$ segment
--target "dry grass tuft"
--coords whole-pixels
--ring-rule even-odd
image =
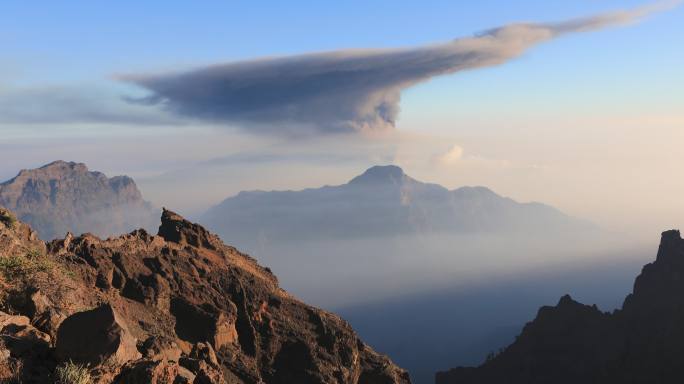
[[[88,367],[84,365],[74,363],[70,361],[57,367],[55,371],[56,384],[92,384],[92,379]]]

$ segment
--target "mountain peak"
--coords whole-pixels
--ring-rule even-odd
[[[682,241],[681,235],[679,230],[669,230],[662,233],[661,240],[657,256],[656,261],[662,261],[668,259],[672,259],[681,258],[682,254],[684,254],[684,241]]]
[[[68,162],[63,160],[58,160],[51,162],[40,167],[39,169],[63,168],[79,169],[83,169],[87,170],[87,166],[83,163],[79,163],[71,161]]]
[[[108,236],[129,231],[138,227],[152,228],[158,221],[157,212],[151,205],[143,200],[142,195],[132,179],[126,176],[118,176],[111,178],[100,172],[90,171],[84,163],[58,160],[34,169],[25,169],[19,172],[17,176],[5,182],[0,182],[0,205],[12,210],[17,214],[18,218],[27,222],[45,239],[57,238],[67,232],[78,233],[89,231],[101,236]]]
[[[4,183],[4,185],[14,180],[35,177],[39,177],[60,179],[67,175],[82,174],[89,172],[89,171],[86,165],[82,163],[73,162],[69,162],[61,160],[57,160],[34,169],[22,169],[15,178]]]
[[[362,174],[354,178],[350,182],[350,184],[375,184],[396,183],[401,181],[405,178],[408,177],[401,168],[395,165],[386,165],[382,166],[374,166],[368,169]]]
[[[198,248],[203,248],[216,249],[214,236],[201,226],[191,222],[174,212],[163,208],[161,220],[161,224],[158,231],[158,235],[168,241],[180,244],[189,244]]]

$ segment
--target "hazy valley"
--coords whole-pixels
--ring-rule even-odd
[[[521,204],[482,187],[465,187],[450,191],[438,185],[419,182],[394,166],[373,167],[342,186],[282,192],[243,192],[208,210],[199,220],[239,249],[247,252],[275,272],[283,286],[299,298],[342,315],[371,345],[409,370],[415,383],[431,383],[434,372],[458,365],[476,365],[492,352],[507,345],[542,304],[549,303],[566,293],[601,306],[605,311],[617,307],[639,266],[648,261],[651,247],[607,232],[586,221],[567,216],[556,209],[537,203]],[[56,209],[68,218],[78,214],[99,222],[115,224],[98,233],[107,237],[129,232],[117,219],[129,206],[110,203],[123,198],[106,195],[88,200],[90,205],[58,205],[48,196],[77,196],[82,189],[101,185],[90,181],[90,173],[83,164],[56,162],[40,169],[52,171],[37,181],[30,178],[16,200],[26,202],[24,215],[37,223],[48,222]],[[145,202],[135,188],[139,227],[150,226],[151,204]],[[80,236],[84,221],[77,224],[60,228]],[[32,184],[48,186],[41,198],[27,199],[37,195]],[[107,205],[107,212],[88,209]],[[135,220],[125,224],[135,227]],[[37,171],[21,171],[25,175]]]
[[[292,1],[204,1],[30,2],[9,0],[0,10],[0,384],[679,384],[684,382],[684,243],[684,180],[680,177],[684,154],[684,50],[684,0],[592,1],[542,2],[533,0],[472,2],[387,0],[330,2]]]

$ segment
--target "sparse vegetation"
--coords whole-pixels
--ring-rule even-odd
[[[92,379],[88,367],[84,365],[74,363],[70,361],[58,366],[55,370],[56,383],[61,384],[92,384]]]
[[[16,217],[11,213],[8,211],[1,210],[3,211],[0,211],[0,222],[1,222],[6,226],[10,228],[13,228],[17,221]]]
[[[13,280],[31,275],[37,272],[50,272],[54,267],[54,262],[36,250],[30,250],[24,255],[13,255],[0,258],[0,272],[4,278],[10,281]]]

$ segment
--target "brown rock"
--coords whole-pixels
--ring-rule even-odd
[[[183,299],[177,298],[171,301],[170,309],[176,320],[175,330],[177,335],[182,339],[192,343],[203,342],[210,342],[217,351],[223,347],[228,346],[238,341],[238,334],[236,329],[237,311],[234,304],[228,302],[228,311],[215,309],[210,309],[195,305]]]
[[[114,382],[122,384],[174,384],[178,375],[178,364],[162,361],[142,360],[136,362],[130,363],[125,366]]]
[[[19,382],[21,376],[19,370],[21,362],[11,356],[11,351],[5,346],[3,341],[0,339],[0,382],[4,383],[8,383]]]
[[[12,256],[24,254],[30,251],[36,251],[44,253],[46,248],[45,243],[40,240],[36,232],[27,225],[18,220],[15,214],[4,208],[2,202],[0,202],[0,257]]]
[[[210,344],[204,343],[198,343],[194,345],[190,355],[191,358],[202,360],[215,367],[218,367],[219,365],[218,359],[214,350]]]
[[[195,384],[221,384],[226,383],[226,381],[222,371],[217,367],[201,359],[193,358],[181,358],[178,363],[183,367],[187,369],[195,375],[193,382]]]
[[[158,336],[151,336],[142,344],[142,349],[144,357],[154,361],[172,361],[177,362],[179,359],[182,353],[181,349],[174,339]]]
[[[216,249],[215,243],[219,241],[217,237],[199,225],[192,223],[181,216],[171,211],[164,208],[162,214],[162,222],[159,228],[158,234],[167,241],[173,242],[183,245],[187,244],[199,248],[205,247],[211,249]]]
[[[9,315],[0,311],[0,339],[4,347],[11,352],[12,356],[22,356],[33,352],[44,351],[48,349],[51,341],[50,336],[38,330],[31,325],[29,319],[24,316]]]
[[[194,379],[193,384],[222,384],[227,383],[223,375],[219,370],[212,368],[207,368],[205,367],[200,370],[196,376],[195,381]]]
[[[120,363],[136,359],[141,356],[136,347],[136,342],[123,320],[108,303],[95,309],[74,314],[65,319],[59,327],[56,346],[57,355],[62,359],[82,363],[97,364],[113,357]]]
[[[56,357],[94,364],[96,369],[113,363],[112,369],[102,370],[116,374],[123,363],[131,378],[140,377],[147,381],[169,376],[167,369],[179,354],[173,343],[188,354],[177,362],[196,376],[177,375],[178,380],[201,383],[283,383],[406,384],[411,383],[406,372],[361,342],[348,323],[335,315],[306,305],[281,289],[275,276],[250,257],[223,243],[210,232],[170,211],[164,211],[158,236],[153,236],[142,230],[104,240],[88,234],[48,244],[47,256],[71,275],[67,278],[50,280],[47,284],[26,287],[42,293],[31,299],[35,308],[48,307],[69,315],[76,309],[104,302],[111,303],[91,311],[76,313],[60,323],[56,339]],[[9,243],[23,245],[17,233],[0,227],[0,233],[5,234]],[[146,357],[140,361],[134,339],[145,340],[140,346]],[[49,312],[36,309],[35,314]]]
[[[30,320],[28,317],[19,315],[11,315],[0,311],[0,332],[4,333],[6,332],[5,327],[24,327],[30,325]]]
[[[34,383],[47,382],[52,368],[50,357],[50,336],[38,330],[29,324],[26,317],[10,315],[0,312],[0,360],[0,383]]]
[[[182,366],[178,365],[178,374],[176,378],[178,384],[186,384],[193,383],[196,377],[196,375],[186,368]]]
[[[32,319],[32,323],[39,329],[44,332],[48,333],[51,337],[55,338],[60,324],[67,316],[56,306],[52,303],[50,299],[39,290],[30,295],[29,300],[29,307],[27,310]]]

